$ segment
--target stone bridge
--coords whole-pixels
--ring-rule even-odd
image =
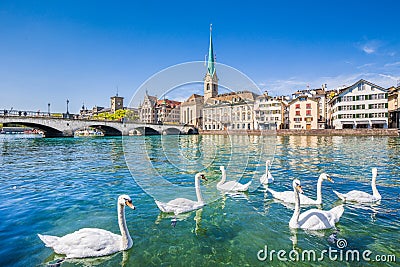
[[[198,130],[193,126],[170,124],[148,124],[137,122],[126,122],[98,120],[89,120],[66,118],[52,117],[51,115],[43,116],[26,116],[4,115],[0,117],[0,122],[5,126],[12,124],[22,125],[42,130],[45,134],[46,137],[69,137],[74,136],[75,131],[91,127],[99,129],[107,136],[134,135],[180,134],[197,134]]]

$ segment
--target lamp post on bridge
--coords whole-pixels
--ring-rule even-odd
[[[68,109],[69,101],[67,98],[66,103],[67,105],[66,116],[69,117],[69,110]]]
[[[48,103],[48,114],[50,117],[50,103]]]

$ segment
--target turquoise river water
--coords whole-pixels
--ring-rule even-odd
[[[126,221],[134,243],[128,251],[101,258],[63,261],[60,266],[283,266],[295,264],[301,266],[400,266],[400,138],[386,137],[292,136],[229,136],[215,135],[193,136],[148,136],[96,138],[19,138],[12,136],[0,135],[0,266],[51,266],[63,255],[57,255],[38,238],[37,233],[61,236],[86,227],[102,228],[119,234],[116,210],[116,199],[121,193],[130,195],[137,210],[126,209]],[[272,160],[271,173],[276,181],[268,186],[279,191],[290,190],[293,177],[301,179],[305,195],[315,198],[317,177],[323,172],[330,174],[335,183],[323,182],[323,209],[329,209],[342,203],[331,190],[345,192],[356,189],[371,193],[371,167],[378,167],[377,187],[383,199],[378,203],[363,205],[345,203],[345,211],[335,229],[319,231],[290,230],[288,224],[294,209],[274,200],[258,180],[265,171],[266,159]],[[176,226],[170,225],[173,215],[160,213],[153,198],[165,201],[178,197],[196,198],[193,178],[196,171],[203,171],[209,180],[201,183],[201,190],[208,205],[199,210],[178,216]],[[227,165],[227,180],[253,181],[249,192],[241,194],[224,194],[216,191],[216,184],[221,177],[219,165]],[[359,259],[350,257],[350,252],[359,254]],[[339,247],[334,235],[343,242]],[[311,207],[302,207],[303,211]]]

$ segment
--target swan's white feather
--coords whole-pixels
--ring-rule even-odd
[[[220,182],[218,182],[217,187],[218,190],[228,192],[243,192],[247,191],[250,185],[251,185],[251,181],[245,184],[242,184],[236,181],[230,181],[226,182],[226,171],[224,166],[220,166],[220,169],[222,173],[222,177]]]
[[[268,173],[262,175],[260,179],[260,181],[262,184],[266,184],[271,183],[275,180],[274,179],[270,172],[268,170]]]
[[[155,200],[156,204],[158,207],[162,212],[179,214],[182,213],[189,212],[193,210],[199,209],[205,205],[203,202],[197,202],[189,199],[183,198],[179,198],[172,200],[167,203],[162,202]]]
[[[266,189],[271,193],[273,197],[286,203],[295,203],[295,196],[293,191],[286,191],[278,192],[273,190],[269,188]],[[308,197],[302,194],[298,196],[300,197],[300,204],[303,205],[319,205],[322,203],[319,203],[315,200]]]
[[[251,181],[245,184],[241,184],[241,183],[234,181],[230,181],[226,182],[221,185],[217,185],[217,189],[221,190],[222,191],[229,191],[234,192],[232,191],[238,192],[242,192],[247,191],[250,185],[251,185]]]
[[[347,201],[363,203],[371,203],[379,201],[382,198],[377,189],[376,186],[377,168],[373,167],[375,168],[372,168],[372,179],[371,186],[373,194],[369,194],[365,192],[357,190],[353,190],[349,192],[344,194],[338,192],[334,190],[333,191],[340,199],[346,202]]]
[[[310,230],[319,230],[333,228],[337,222],[338,222],[344,211],[344,206],[342,205],[335,207],[330,210],[326,211],[327,210],[311,209],[306,211],[300,214],[300,207],[301,201],[299,196],[299,192],[302,192],[300,181],[296,178],[293,182],[293,186],[295,197],[295,209],[292,217],[289,222],[289,228],[298,228]]]
[[[300,214],[298,224],[296,228],[299,228],[311,230],[319,230],[333,228],[337,222],[338,222],[344,211],[343,204],[333,208],[327,211],[323,210],[315,209],[308,210]]]
[[[159,209],[163,212],[170,213],[174,213],[175,215],[188,212],[199,209],[205,205],[202,198],[201,194],[200,185],[200,178],[207,180],[205,178],[203,173],[197,173],[195,176],[195,188],[197,197],[197,201],[189,200],[191,199],[181,198],[177,198],[170,201],[166,203],[161,201],[155,200],[155,202]]]
[[[348,193],[343,194],[333,190],[333,191],[341,200],[345,201],[349,201],[363,203],[369,203],[378,201],[381,198],[376,198],[376,197],[372,195],[362,191],[356,190],[349,191]]]
[[[43,235],[39,235],[40,239],[44,242],[47,247],[51,247],[58,254],[65,254],[67,258],[77,258],[96,257],[108,255],[121,251],[121,246],[122,238],[121,236],[102,229],[94,228],[84,228],[61,237]]]
[[[128,249],[132,247],[132,241],[127,228],[124,213],[124,206],[127,205],[133,209],[135,209],[129,196],[125,195],[121,195],[118,199],[118,220],[121,232],[121,236],[103,229],[95,228],[84,228],[61,237],[38,234],[39,238],[44,242],[46,246],[51,248],[58,254],[62,254],[66,255],[66,258],[83,258],[104,256],[112,254],[122,250]]]

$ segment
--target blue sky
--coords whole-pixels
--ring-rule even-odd
[[[51,111],[56,112],[66,112],[66,98],[70,100],[70,112],[78,112],[83,102],[88,106],[109,106],[109,97],[115,94],[116,90],[129,101],[136,90],[151,76],[164,69],[180,63],[203,60],[208,49],[209,23],[213,24],[214,51],[218,62],[234,67],[248,76],[263,90],[267,90],[273,95],[287,95],[298,89],[315,88],[326,83],[331,88],[351,84],[362,78],[384,87],[395,85],[400,78],[400,45],[398,13],[400,2],[395,0],[365,1],[214,1],[158,1],[15,1],[2,0],[0,4],[0,109],[22,109],[47,111],[47,103],[51,103]],[[203,77],[205,71],[198,76]]]

